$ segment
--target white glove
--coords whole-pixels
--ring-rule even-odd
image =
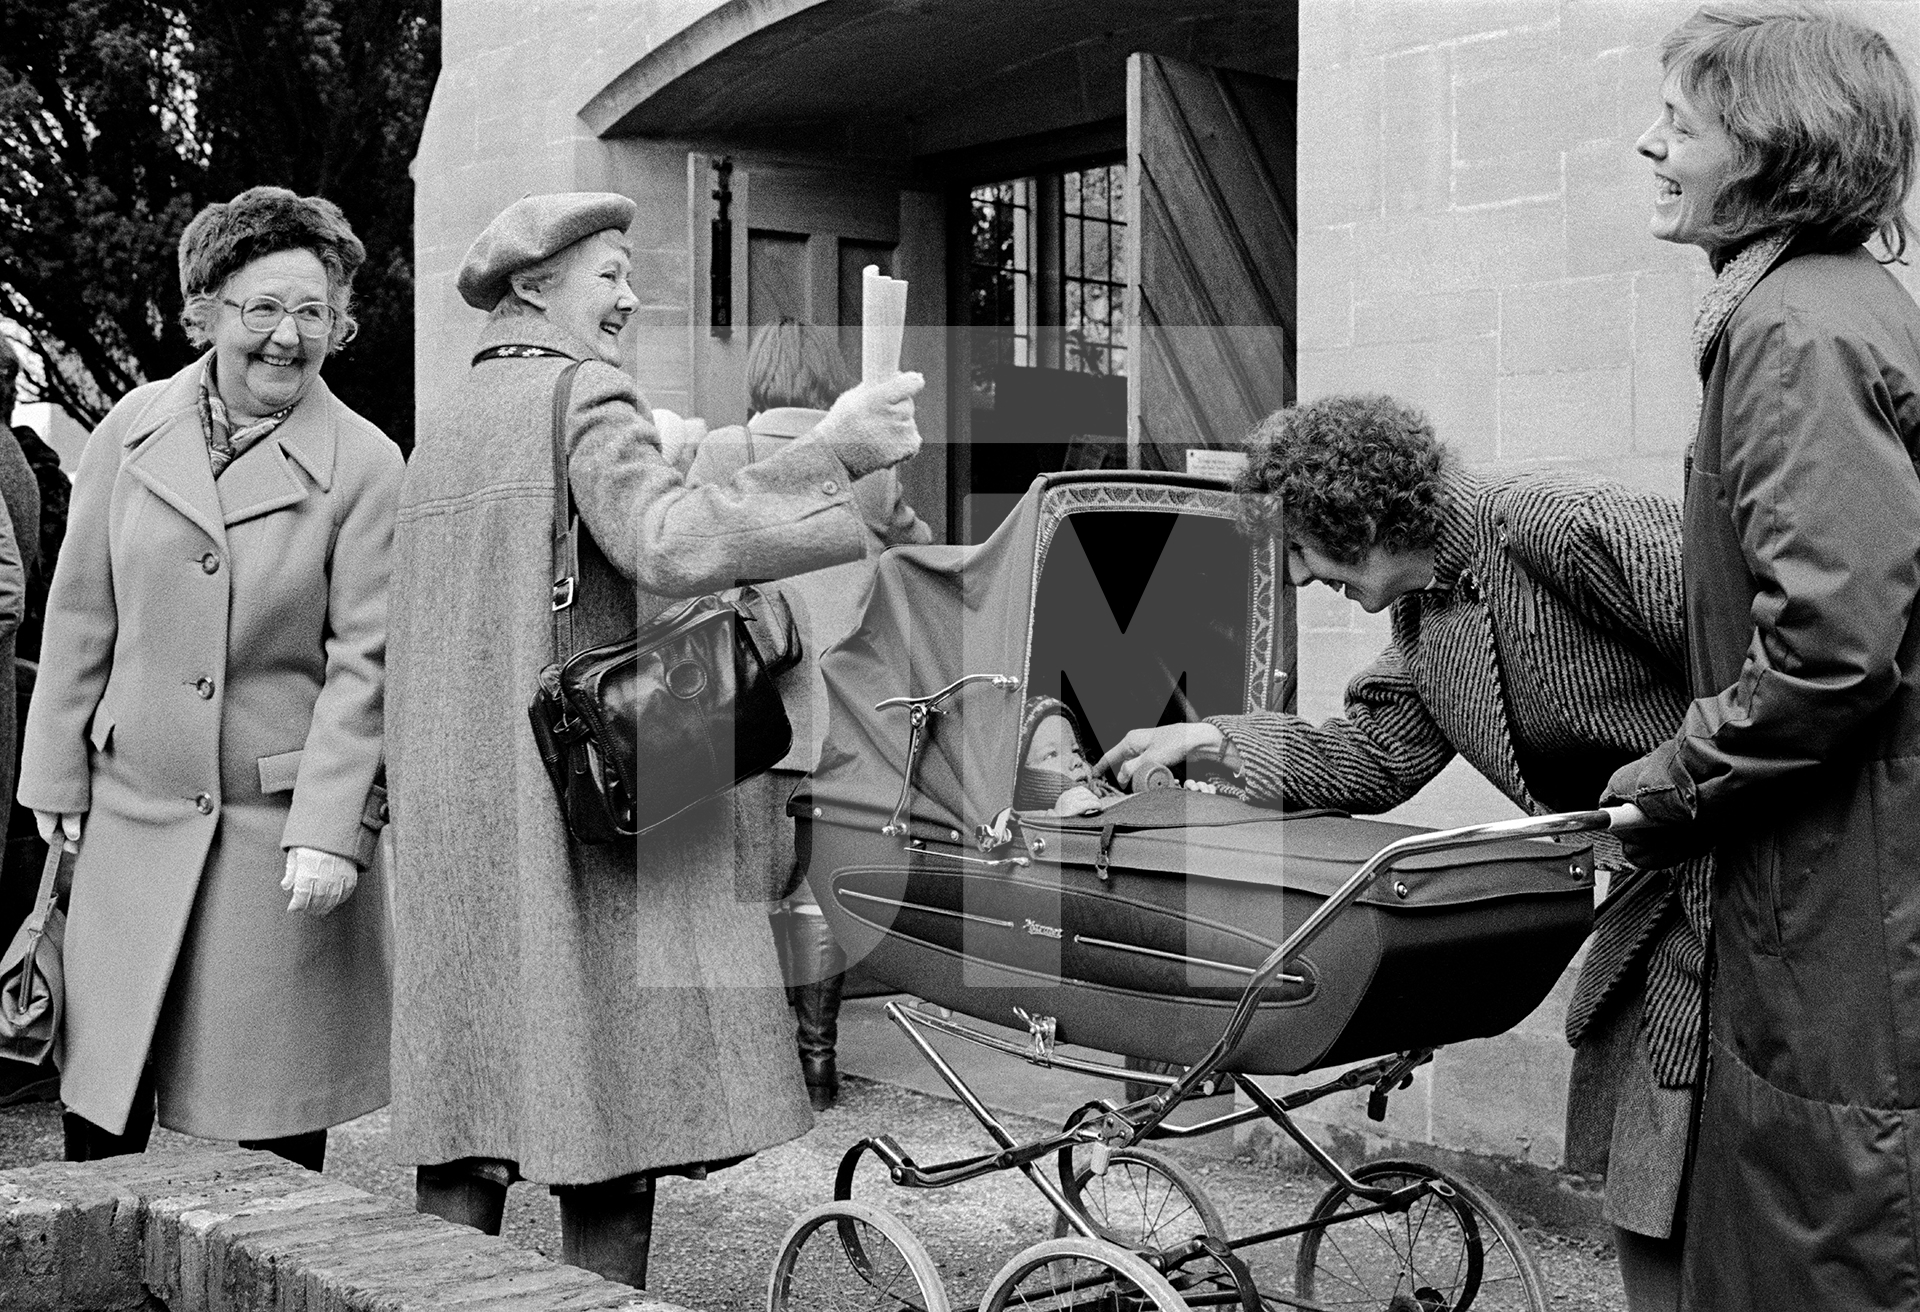
[[[56,829],[61,831],[67,844],[77,844],[80,840],[85,813],[65,813],[35,810],[33,814],[40,837],[50,847],[54,846]]]
[[[915,423],[913,397],[924,388],[925,378],[918,372],[904,372],[884,381],[856,386],[838,396],[825,418],[808,434],[808,439],[829,444],[854,479],[907,460],[919,450],[922,440]]]
[[[325,917],[351,897],[357,885],[358,869],[353,861],[332,853],[304,847],[293,847],[288,850],[282,889],[293,893],[287,911],[303,911],[314,917]]]

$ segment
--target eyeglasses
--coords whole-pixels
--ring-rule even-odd
[[[299,335],[305,338],[321,338],[331,334],[337,315],[335,308],[323,302],[311,301],[290,307],[277,298],[269,295],[251,297],[245,304],[221,297],[223,303],[239,310],[242,324],[250,331],[264,334],[276,331],[284,318],[291,315]]]

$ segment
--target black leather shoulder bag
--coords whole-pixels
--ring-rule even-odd
[[[630,840],[774,766],[789,750],[792,731],[774,680],[801,658],[797,629],[784,598],[748,587],[678,602],[621,640],[575,652],[571,610],[576,600],[579,525],[569,486],[565,423],[577,362],[564,369],[555,387],[551,427],[554,480],[551,605],[554,659],[540,671],[529,714],[539,754],[556,790],[568,829],[583,844]]]

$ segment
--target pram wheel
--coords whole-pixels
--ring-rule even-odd
[[[1205,1233],[1224,1239],[1227,1233],[1219,1212],[1187,1170],[1157,1151],[1136,1147],[1113,1149],[1105,1172],[1096,1176],[1083,1151],[1076,1170],[1069,1150],[1062,1150],[1062,1185],[1067,1198],[1103,1239],[1128,1248],[1160,1249]],[[1056,1238],[1074,1233],[1064,1217],[1056,1217]]]
[[[1105,1173],[1095,1175],[1083,1151],[1079,1168],[1069,1172],[1071,1149],[1061,1154],[1062,1180],[1065,1195],[1101,1239],[1137,1251],[1164,1250],[1204,1234],[1223,1240],[1228,1237],[1223,1219],[1198,1182],[1176,1162],[1154,1150],[1132,1147],[1112,1150]],[[1233,1275],[1215,1258],[1203,1253],[1193,1256],[1165,1274],[1169,1284],[1189,1302],[1233,1305],[1239,1290]],[[1055,1216],[1055,1237],[1075,1234],[1065,1216]],[[1199,1298],[1201,1292],[1217,1297]]]
[[[1377,1211],[1377,1204],[1336,1183],[1320,1200],[1308,1219],[1315,1226],[1301,1235],[1296,1268],[1296,1292],[1315,1307],[1364,1309],[1377,1312],[1549,1312],[1543,1281],[1517,1226],[1484,1192],[1435,1168],[1413,1161],[1383,1160],[1362,1165],[1351,1173],[1360,1184],[1396,1190],[1427,1180],[1441,1187],[1417,1198],[1403,1211]]]
[[[931,1257],[902,1221],[878,1208],[858,1202],[842,1201],[818,1206],[799,1216],[783,1241],[770,1279],[767,1307],[770,1312],[952,1312]]]
[[[983,1297],[981,1312],[1145,1312],[1149,1308],[1165,1312],[1187,1312],[1188,1307],[1171,1285],[1142,1258],[1118,1246],[1077,1236],[1043,1241],[1021,1252],[996,1275]]]

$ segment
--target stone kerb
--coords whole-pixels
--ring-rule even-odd
[[[0,1173],[0,1310],[27,1312],[386,1312],[449,1308],[467,1312],[589,1312],[607,1309],[685,1312],[615,1283],[309,1172],[263,1152],[196,1146],[84,1164],[50,1163]]]

